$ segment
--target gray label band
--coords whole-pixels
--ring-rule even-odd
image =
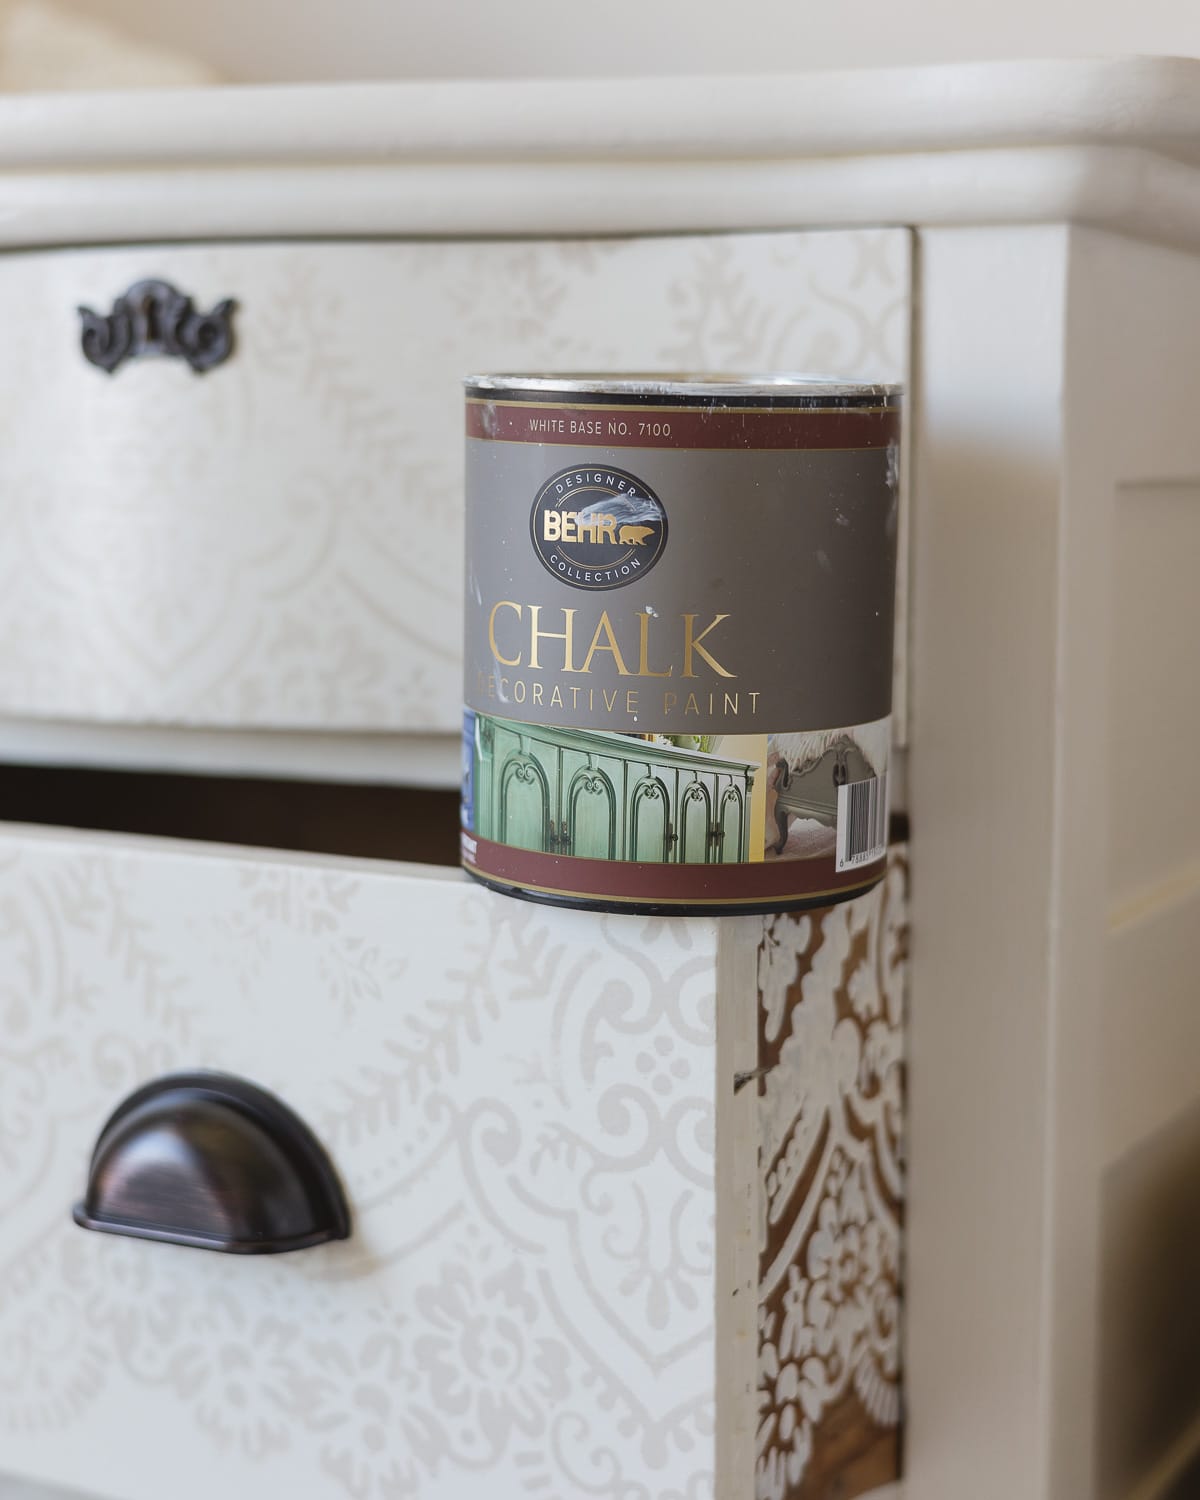
[[[895,446],[770,450],[601,447],[467,439],[465,701],[470,707],[518,721],[564,727],[639,732],[745,733],[870,722],[887,716],[891,707],[893,608],[898,512]],[[605,470],[635,477],[660,502],[666,517],[666,540],[644,577],[636,568],[638,535],[629,549],[604,548],[604,536],[621,538],[619,506],[609,509],[616,531],[595,525],[597,496],[623,493],[604,480]],[[576,583],[557,577],[531,538],[531,512],[549,478],[574,466],[579,471],[585,530],[570,530]],[[594,586],[583,563],[593,534],[598,554],[631,568],[630,577]],[[565,494],[563,513],[581,505]]]

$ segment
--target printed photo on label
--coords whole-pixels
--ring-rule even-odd
[[[638,735],[534,726],[467,711],[464,740],[473,748],[464,765],[463,830],[497,844],[548,854],[595,860],[688,864],[743,863],[756,858],[751,832],[756,783],[762,760],[746,757],[744,748],[765,749],[765,737]]]
[[[881,857],[886,847],[886,778],[891,720],[841,729],[771,735],[656,733],[633,734],[532,725],[467,710],[464,718],[462,826],[464,833],[497,845],[558,857],[646,864],[717,865],[837,859],[839,871]]]
[[[842,788],[886,779],[890,746],[890,718],[845,728],[768,735],[765,760],[766,806],[764,858],[771,859],[829,857],[837,853]],[[883,841],[886,849],[886,826]]]
[[[847,729],[819,729],[766,737],[766,818],[764,855],[766,859],[810,859],[836,855],[838,871],[886,853],[886,780],[891,734],[891,718],[880,718],[869,724],[854,724]],[[847,794],[846,787],[866,787],[875,782],[874,791]],[[869,803],[871,812],[870,827],[863,821]],[[882,822],[882,838],[875,839]]]

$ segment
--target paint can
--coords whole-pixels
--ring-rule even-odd
[[[894,598],[899,510],[900,393],[896,387],[808,377],[634,376],[475,376],[466,381],[466,570],[463,864],[471,874],[506,893],[575,907],[682,914],[750,912],[823,905],[857,895],[883,879],[887,839]]]

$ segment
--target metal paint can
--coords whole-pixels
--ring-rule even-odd
[[[896,387],[795,376],[478,376],[466,380],[466,569],[463,865],[472,875],[510,894],[577,907],[687,914],[781,910],[849,899],[880,881],[886,864],[901,395]]]

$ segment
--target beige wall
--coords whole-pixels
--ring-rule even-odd
[[[192,50],[229,78],[248,81],[419,76],[544,74],[593,75],[705,71],[778,71],[982,58],[1140,53],[1200,55],[1200,4],[1195,0],[1005,0],[869,0],[851,5],[815,0],[509,0],[267,0],[68,0],[80,11],[121,24],[149,39]]]

